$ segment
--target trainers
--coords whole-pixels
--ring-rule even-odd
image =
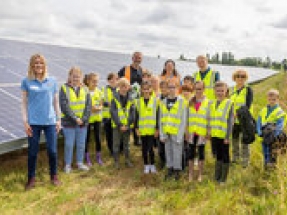
[[[157,171],[155,165],[150,165],[150,172],[153,173],[157,173]]]
[[[64,172],[68,174],[71,173],[72,170],[71,165],[65,165],[64,170]]]
[[[77,164],[78,170],[86,171],[89,171],[89,167],[83,164],[83,163],[79,163]]]
[[[30,178],[26,184],[25,186],[25,190],[27,191],[35,187],[35,178],[33,177],[34,178]]]
[[[149,174],[150,170],[150,169],[149,165],[144,165],[144,174]]]

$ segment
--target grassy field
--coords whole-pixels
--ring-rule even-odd
[[[214,163],[208,146],[204,179],[201,183],[195,182],[189,183],[186,171],[180,181],[171,181],[165,182],[163,178],[165,172],[161,172],[156,175],[149,175],[145,176],[141,173],[143,169],[140,148],[131,147],[135,167],[130,169],[124,168],[119,171],[114,170],[112,160],[103,146],[105,166],[101,167],[95,164],[88,173],[74,171],[70,176],[63,173],[63,147],[59,143],[59,169],[62,186],[54,188],[49,182],[46,150],[41,150],[38,161],[37,181],[36,188],[28,192],[23,191],[26,180],[26,152],[16,152],[0,157],[1,166],[0,173],[0,214],[234,214],[287,214],[287,208],[286,204],[287,198],[286,190],[287,186],[286,171],[287,163],[282,157],[278,168],[272,174],[264,172],[262,164],[261,146],[258,141],[251,146],[252,155],[250,168],[244,169],[240,166],[231,166],[228,182],[222,187],[213,182]],[[287,82],[285,75],[281,73],[253,86],[255,97],[255,114],[259,111],[266,102],[266,93],[269,88],[280,88],[282,105],[285,109],[283,102],[287,99],[285,87]]]

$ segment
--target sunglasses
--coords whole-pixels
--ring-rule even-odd
[[[242,78],[242,79],[246,78],[246,75],[237,75],[234,77],[238,78]]]

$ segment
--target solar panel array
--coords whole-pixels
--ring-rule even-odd
[[[69,69],[73,66],[79,66],[85,74],[93,71],[100,74],[100,85],[104,85],[106,77],[109,72],[117,72],[125,65],[130,64],[131,60],[131,55],[91,50],[76,48],[71,48],[51,45],[47,45],[15,41],[0,39],[0,145],[7,142],[23,138],[25,137],[21,116],[21,94],[20,85],[21,81],[26,75],[30,56],[36,53],[40,53],[44,55],[47,60],[49,76],[55,76],[60,84],[66,81]],[[166,59],[161,59],[144,56],[143,63],[143,67],[147,68],[155,74],[160,74]],[[251,82],[271,75],[276,72],[270,70],[254,68],[246,68],[249,72]],[[196,66],[194,62],[190,62],[176,61],[176,66],[181,75],[191,74],[196,70]],[[211,65],[215,70],[220,71],[221,79],[231,84],[231,73],[237,68],[217,65]],[[1,147],[0,152],[1,155]]]

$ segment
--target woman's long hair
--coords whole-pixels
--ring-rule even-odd
[[[29,80],[33,80],[37,77],[35,77],[34,67],[35,63],[38,58],[41,60],[44,65],[43,76],[42,74],[41,80],[44,80],[47,76],[47,66],[46,61],[43,55],[39,54],[35,54],[31,56],[28,68],[28,72],[27,76]]]
[[[161,76],[165,76],[167,72],[166,70],[166,66],[168,63],[172,63],[174,67],[173,74],[174,76],[178,76],[178,73],[176,69],[175,68],[175,62],[173,60],[169,59],[165,62],[164,67],[164,68],[162,72]]]

